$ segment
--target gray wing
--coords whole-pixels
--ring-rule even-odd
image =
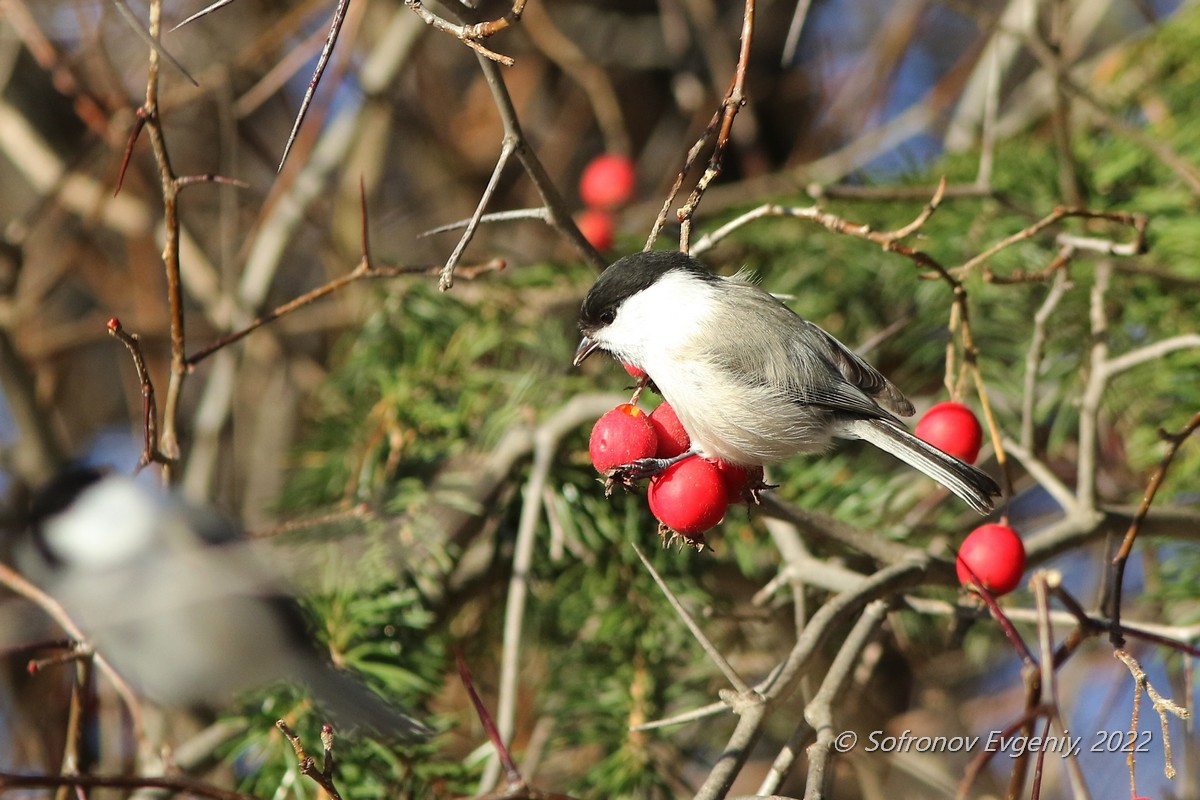
[[[738,372],[747,382],[776,386],[797,402],[851,412],[858,415],[896,420],[892,413],[908,416],[914,413],[914,407],[886,377],[820,327],[802,318],[785,305],[758,287],[740,280],[727,280],[730,313],[718,321],[723,337],[738,341],[738,347],[728,349],[726,367]],[[770,346],[776,338],[773,332],[779,332],[787,343],[786,347]],[[769,326],[773,333],[768,337],[762,328]]]
[[[916,409],[894,384],[873,367],[830,334],[815,324],[806,320],[801,320],[814,337],[824,341],[830,360],[846,381],[853,385],[887,409],[901,416],[912,416]]]

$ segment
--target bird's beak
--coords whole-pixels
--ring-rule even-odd
[[[599,342],[585,335],[581,340],[579,344],[572,364],[577,367],[600,346]]]

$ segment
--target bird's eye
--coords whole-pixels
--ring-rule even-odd
[[[606,325],[613,323],[615,319],[615,312],[611,310],[605,310],[600,314],[599,318],[602,323]]]

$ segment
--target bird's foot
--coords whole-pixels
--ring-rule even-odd
[[[605,473],[605,495],[610,495],[615,486],[620,485],[627,489],[634,488],[637,482],[643,479],[656,476],[675,464],[696,454],[692,450],[669,458],[647,457],[614,468]]]

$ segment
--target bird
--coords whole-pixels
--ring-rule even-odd
[[[617,260],[601,273],[583,300],[578,324],[582,336],[573,361],[577,367],[596,350],[604,350],[623,363],[640,368],[674,409],[691,442],[691,449],[675,460],[696,454],[744,467],[776,464],[802,453],[823,453],[838,439],[863,440],[887,452],[945,486],[981,515],[991,512],[1002,490],[990,476],[910,434],[899,417],[913,415],[914,406],[890,380],[826,331],[803,318],[740,271],[732,277],[717,276],[686,252],[660,250],[636,253]],[[673,459],[645,459],[633,466],[643,474],[665,468]]]
[[[101,653],[142,698],[162,707],[218,709],[243,692],[280,681],[296,682],[311,690],[316,703],[345,729],[367,728],[387,740],[415,743],[432,733],[426,725],[392,706],[349,673],[335,668],[313,643],[299,605],[252,550],[238,526],[209,507],[188,503],[176,494],[104,469],[71,465],[34,493],[26,521],[31,544],[19,553],[18,563],[29,578],[60,603],[97,653]]]

